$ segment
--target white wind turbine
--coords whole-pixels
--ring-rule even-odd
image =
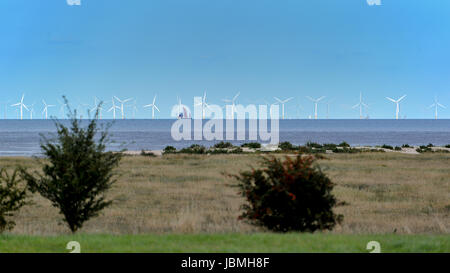
[[[99,100],[95,95],[94,100],[94,107],[89,110],[90,112],[94,111],[96,114],[98,110],[99,119],[102,119],[102,111],[103,109],[101,105],[101,100]]]
[[[53,107],[56,105],[46,105],[48,104],[44,101],[46,100],[42,100],[43,104],[44,104],[44,108],[42,112],[43,116],[45,112],[45,119],[48,119],[48,109],[49,107]]]
[[[30,107],[29,113],[30,111],[30,118],[32,121],[34,112],[34,107],[35,103],[32,103],[34,104],[30,104],[32,105],[28,107]]]
[[[285,103],[293,99],[293,97],[287,98],[289,99],[281,100],[279,98],[275,97],[273,98],[278,101],[282,106],[282,119],[284,119],[285,109],[284,111],[285,107],[284,108],[285,104]]]
[[[210,109],[210,108],[206,101],[206,91],[205,91],[203,96],[202,101],[195,105],[198,106],[200,105],[202,108],[202,119],[205,119],[206,113],[205,115],[206,111],[206,108]]]
[[[132,106],[132,114],[134,120],[136,116],[136,114],[138,111],[137,104],[137,100],[135,99],[134,98],[133,103],[131,106]]]
[[[232,113],[231,114],[231,118],[234,119],[235,105],[235,103],[240,94],[240,92],[238,92],[231,100],[229,99],[224,99],[221,101],[232,103],[231,108]]]
[[[28,112],[29,110],[25,104],[23,103],[24,99],[24,94],[23,94],[20,102],[19,102],[15,104],[11,105],[12,107],[16,106],[20,107],[20,118],[22,121],[23,117],[23,108],[25,108]]]
[[[434,102],[434,104],[433,104],[428,107],[429,109],[435,107],[435,119],[438,119],[438,107],[440,107],[444,109],[446,109],[446,107],[438,102],[437,97],[435,97]]]
[[[406,96],[407,95],[403,95],[403,96],[396,100],[393,99],[389,97],[387,97],[385,98],[396,104],[396,119],[398,119],[399,114],[400,110],[400,106],[399,105],[400,101],[404,99]]]
[[[155,95],[152,103],[150,104],[142,106],[145,108],[150,107],[152,108],[152,119],[154,119],[155,113],[155,109],[159,112],[160,112],[159,108],[155,105],[157,104],[155,104],[157,95]]]
[[[62,119],[63,118],[65,117],[65,108],[67,107],[67,103],[64,102],[58,99],[57,100],[57,101],[60,106],[60,110],[59,111]]]
[[[369,108],[369,106],[363,102],[362,95],[361,91],[360,93],[360,99],[358,103],[352,107],[354,109],[358,107],[359,107],[360,115],[360,119],[363,119],[362,110],[363,112],[363,107]]]
[[[113,97],[112,99],[112,106],[108,111],[108,112],[113,111],[113,118],[115,121],[116,117],[116,109],[120,109],[119,107],[115,105],[115,101]]]
[[[121,104],[120,108],[121,112],[121,115],[122,119],[125,119],[124,110],[124,104],[129,101],[133,99],[132,98],[128,98],[124,100],[120,100],[118,97],[114,96],[115,99]]]
[[[334,102],[334,99],[330,99],[332,100],[328,100],[326,104],[327,104],[327,113],[326,118],[329,119],[329,112],[331,103]]]
[[[314,119],[317,119],[317,116],[318,104],[321,100],[325,98],[325,96],[323,96],[317,99],[314,99],[308,96],[305,97],[307,98],[313,102],[314,102]]]

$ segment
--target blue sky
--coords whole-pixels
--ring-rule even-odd
[[[330,118],[359,118],[359,111],[350,108],[359,101],[359,92],[363,92],[365,102],[370,105],[369,118],[394,118],[395,105],[386,100],[384,96],[398,97],[408,95],[401,105],[401,115],[410,118],[434,118],[433,110],[427,109],[436,95],[447,108],[440,110],[440,118],[450,118],[450,0],[382,0],[382,6],[369,6],[365,0],[279,0],[152,0],[81,0],[81,6],[68,6],[65,0],[38,1],[20,0],[1,0],[0,5],[0,102],[16,103],[25,92],[25,104],[35,102],[36,113],[42,110],[42,98],[53,105],[64,93],[74,105],[80,102],[93,104],[95,95],[110,102],[112,96],[137,98],[138,118],[150,117],[151,111],[142,109],[142,105],[150,103],[156,93],[161,118],[168,118],[177,95],[181,96],[184,104],[192,105],[194,95],[201,96],[206,88],[209,102],[222,104],[221,99],[231,97],[237,92],[242,92],[237,102],[242,104],[272,102],[274,96],[285,98],[293,96],[294,100],[286,105],[286,116],[306,118],[312,114],[313,104],[304,97],[328,96],[325,100],[331,99]],[[326,104],[320,104],[318,117],[325,118]],[[16,117],[15,110],[8,106],[8,118]],[[57,107],[49,109],[49,114],[58,115]],[[1,118],[4,114],[4,105],[0,110]],[[130,107],[127,116],[132,116]],[[303,109],[297,110],[299,103]]]

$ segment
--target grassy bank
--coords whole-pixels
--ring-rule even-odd
[[[239,233],[260,232],[261,230],[237,219],[241,212],[240,207],[244,201],[235,187],[229,187],[237,182],[225,177],[222,172],[235,173],[255,165],[258,159],[257,155],[248,154],[242,155],[220,154],[218,155],[170,155],[162,157],[126,156],[118,169],[121,175],[108,196],[116,201],[113,205],[104,210],[100,216],[87,222],[81,232],[88,234],[166,234],[177,233],[192,234]],[[336,184],[334,192],[340,201],[345,201],[346,205],[335,209],[344,216],[344,222],[331,233],[339,234],[449,234],[450,226],[450,171],[450,154],[441,153],[414,155],[395,153],[360,153],[356,154],[337,154],[327,155],[329,160],[320,160],[322,168]],[[22,208],[15,218],[17,226],[9,234],[18,235],[60,235],[69,234],[66,225],[60,225],[61,217],[48,201],[35,194],[33,199],[34,205]],[[38,169],[32,158],[0,158],[0,165],[12,170],[17,164]]]
[[[67,253],[66,244],[70,241],[78,241],[81,246],[81,252],[189,252],[228,252],[232,253],[241,252],[288,252],[292,253],[311,252],[352,253],[356,252],[365,253],[369,252],[366,248],[367,243],[374,240],[379,242],[381,246],[381,252],[450,252],[450,237],[443,235],[353,235],[331,234],[281,234],[257,233],[255,234],[205,234],[199,235],[192,234],[136,235],[91,235],[84,234],[72,236],[55,236],[51,237],[39,236],[28,236],[8,235],[0,236],[0,252],[30,252]]]

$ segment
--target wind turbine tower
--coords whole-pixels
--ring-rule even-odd
[[[125,119],[124,110],[124,104],[129,101],[133,99],[132,98],[128,98],[124,100],[120,100],[118,97],[114,96],[115,99],[121,104],[120,108],[121,112],[121,115],[122,119]]]
[[[201,102],[197,104],[196,105],[196,106],[200,105],[202,108],[202,119],[205,119],[206,113],[206,108],[210,109],[210,108],[206,101],[206,92],[205,90],[204,95]]]
[[[308,96],[305,97],[307,98],[313,102],[314,104],[314,119],[317,119],[317,116],[318,104],[321,100],[325,98],[325,96],[323,96],[317,99],[314,99]]]
[[[396,119],[398,119],[400,110],[400,104],[399,106],[400,101],[402,101],[406,96],[407,95],[403,95],[403,96],[396,100],[393,99],[389,97],[387,97],[385,98],[392,102],[396,104]]]
[[[235,103],[240,94],[240,92],[238,92],[231,100],[229,99],[223,99],[224,102],[232,103],[231,108],[232,109],[231,118],[234,119],[235,105]]]
[[[278,99],[280,98],[274,97],[275,100],[279,102],[282,106],[282,119],[286,118],[285,117],[285,103],[293,99],[293,97],[287,98],[289,99],[282,100]]]
[[[113,111],[113,118],[115,121],[116,117],[116,109],[120,109],[119,107],[115,105],[115,101],[113,97],[112,99],[112,106],[108,111],[108,112]]]
[[[358,103],[352,107],[354,109],[358,107],[359,107],[360,117],[360,119],[363,119],[363,107],[369,108],[369,106],[363,102],[362,95],[361,91],[360,93],[360,99]]]
[[[24,94],[23,94],[21,99],[20,102],[17,103],[10,106],[18,106],[20,109],[20,120],[24,119],[23,118],[23,108],[25,108],[28,112],[29,110],[25,104],[23,103],[24,99]]]
[[[150,104],[142,106],[145,108],[150,107],[152,108],[152,119],[154,119],[155,113],[155,109],[159,112],[160,112],[159,108],[155,105],[157,104],[155,104],[157,95],[155,95],[152,103]]]
[[[434,106],[435,110],[435,119],[438,119],[438,107],[440,107],[444,109],[446,109],[446,107],[438,102],[437,97],[435,97],[434,102],[435,103],[431,105],[427,108],[433,108]]]
[[[42,112],[43,116],[45,112],[45,119],[48,119],[48,109],[49,107],[53,107],[56,105],[47,105],[45,101],[46,100],[42,100],[43,104],[44,104],[44,108]]]

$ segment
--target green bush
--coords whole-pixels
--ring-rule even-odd
[[[412,147],[408,144],[404,144],[403,143],[402,148],[410,148]]]
[[[294,159],[286,156],[284,160],[274,157],[263,157],[262,168],[242,172],[237,175],[230,175],[239,181],[238,186],[247,202],[243,207],[244,211],[240,218],[248,220],[254,224],[266,227],[270,230],[280,232],[296,231],[307,232],[313,232],[317,230],[332,230],[337,223],[342,222],[343,216],[334,214],[333,209],[338,203],[332,192],[334,185],[315,163],[316,158],[312,156],[303,156],[299,154]]]
[[[328,144],[323,144],[323,148],[326,150],[332,150],[336,148],[338,146],[335,144],[330,143]]]
[[[155,155],[154,153],[150,151],[151,152],[144,151],[146,150],[141,150],[141,154],[140,154],[141,156],[152,157],[156,157],[156,153]]]
[[[393,147],[389,145],[384,144],[380,147],[382,148],[391,150],[395,149]]]
[[[243,153],[243,149],[239,147],[237,147],[228,152],[231,153],[236,154]]]
[[[350,147],[350,143],[349,145],[348,143],[344,141],[339,144],[337,145],[340,147],[345,147],[343,148],[347,147]]]
[[[402,149],[401,147],[397,146],[394,148],[394,150],[399,151],[403,150]]]
[[[283,142],[279,143],[278,148],[282,150],[283,151],[292,151],[297,149],[294,145],[289,142],[285,141],[287,142]]]
[[[305,146],[307,147],[314,148],[322,148],[322,145],[314,142],[307,142]]]
[[[113,170],[119,163],[123,155],[123,152],[105,152],[106,144],[109,140],[109,135],[107,129],[101,131],[97,126],[98,110],[94,118],[90,120],[86,128],[81,127],[82,120],[77,118],[76,111],[72,112],[69,106],[70,128],[55,120],[57,135],[56,139],[50,140],[43,136],[41,147],[46,160],[41,162],[38,158],[38,163],[42,164],[42,172],[29,173],[22,168],[22,176],[28,184],[31,191],[40,193],[43,197],[51,201],[52,205],[59,209],[71,231],[75,232],[82,227],[84,222],[97,215],[106,207],[110,205],[113,201],[106,201],[105,194],[115,182]],[[64,98],[67,105],[67,100]]]
[[[179,152],[179,153],[196,154],[205,154],[207,151],[206,147],[203,146],[198,144],[194,144],[190,146],[191,147],[181,149]]]
[[[15,222],[11,219],[16,211],[17,211],[22,207],[27,204],[26,197],[27,199],[27,193],[26,186],[20,185],[20,180],[17,174],[17,170],[15,170],[11,176],[8,173],[5,169],[0,169],[0,234],[6,230],[11,230],[15,226]]]
[[[256,142],[252,142],[248,143],[245,143],[241,145],[241,147],[245,147],[253,149],[257,149],[261,148],[261,144]]]
[[[450,148],[450,144],[449,144],[444,147],[446,148]]]
[[[222,149],[231,148],[235,147],[229,142],[225,142],[221,141],[222,142],[217,143],[212,147],[215,148],[220,148]]]
[[[163,150],[163,154],[165,154],[176,153],[177,151],[175,147],[171,146],[166,146]]]
[[[362,151],[360,149],[344,147],[345,148],[336,148],[332,150],[334,154],[335,153],[358,153]]]

